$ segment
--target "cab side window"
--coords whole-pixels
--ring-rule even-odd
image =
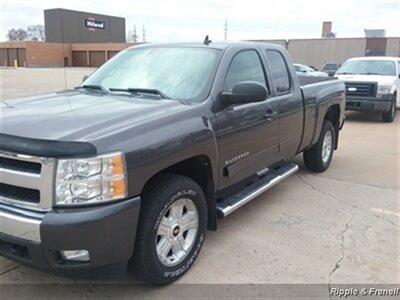
[[[225,79],[225,90],[231,92],[234,85],[240,82],[245,81],[253,81],[258,82],[266,86],[266,81],[263,67],[259,56],[256,51],[252,50],[245,50],[235,55],[230,64],[227,75]]]
[[[274,84],[276,88],[278,94],[282,94],[290,92],[291,84],[288,68],[282,55],[278,51],[272,50],[267,50],[267,57],[271,70],[271,77]]]

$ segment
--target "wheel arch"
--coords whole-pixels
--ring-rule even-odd
[[[149,186],[156,178],[162,174],[178,174],[190,178],[200,186],[204,193],[207,201],[208,215],[207,226],[209,230],[217,230],[216,200],[215,193],[215,183],[212,170],[212,163],[210,159],[207,155],[195,155],[197,156],[190,157],[175,163],[161,170],[149,178],[143,186],[143,190]]]
[[[335,151],[338,147],[339,132],[340,124],[340,105],[338,104],[334,104],[330,106],[329,106],[326,112],[324,117],[324,121],[328,120],[329,121],[333,124],[335,131]]]

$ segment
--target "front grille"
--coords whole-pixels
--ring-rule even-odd
[[[32,162],[13,159],[2,157],[0,157],[0,168],[13,170],[23,172],[38,174],[40,174],[41,170],[41,164],[39,163]]]
[[[371,82],[373,83],[357,82],[347,82],[345,83],[346,87],[346,96],[367,97],[376,97],[377,87],[377,83]]]
[[[40,192],[39,190],[31,189],[0,183],[0,197],[2,197],[8,199],[26,202],[35,203],[39,203],[40,201]]]
[[[51,209],[53,200],[54,178],[54,171],[56,164],[56,160],[52,158],[47,158],[4,152],[0,151],[0,202],[8,205],[31,210],[44,211]]]

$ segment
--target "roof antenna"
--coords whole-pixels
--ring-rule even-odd
[[[208,46],[208,45],[213,41],[209,39],[209,35],[206,35],[204,40],[203,43],[203,44]]]

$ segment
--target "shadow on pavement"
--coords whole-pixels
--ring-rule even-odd
[[[357,122],[372,123],[370,122],[379,123],[383,123],[381,114],[377,114],[361,112],[346,112],[346,121]]]

